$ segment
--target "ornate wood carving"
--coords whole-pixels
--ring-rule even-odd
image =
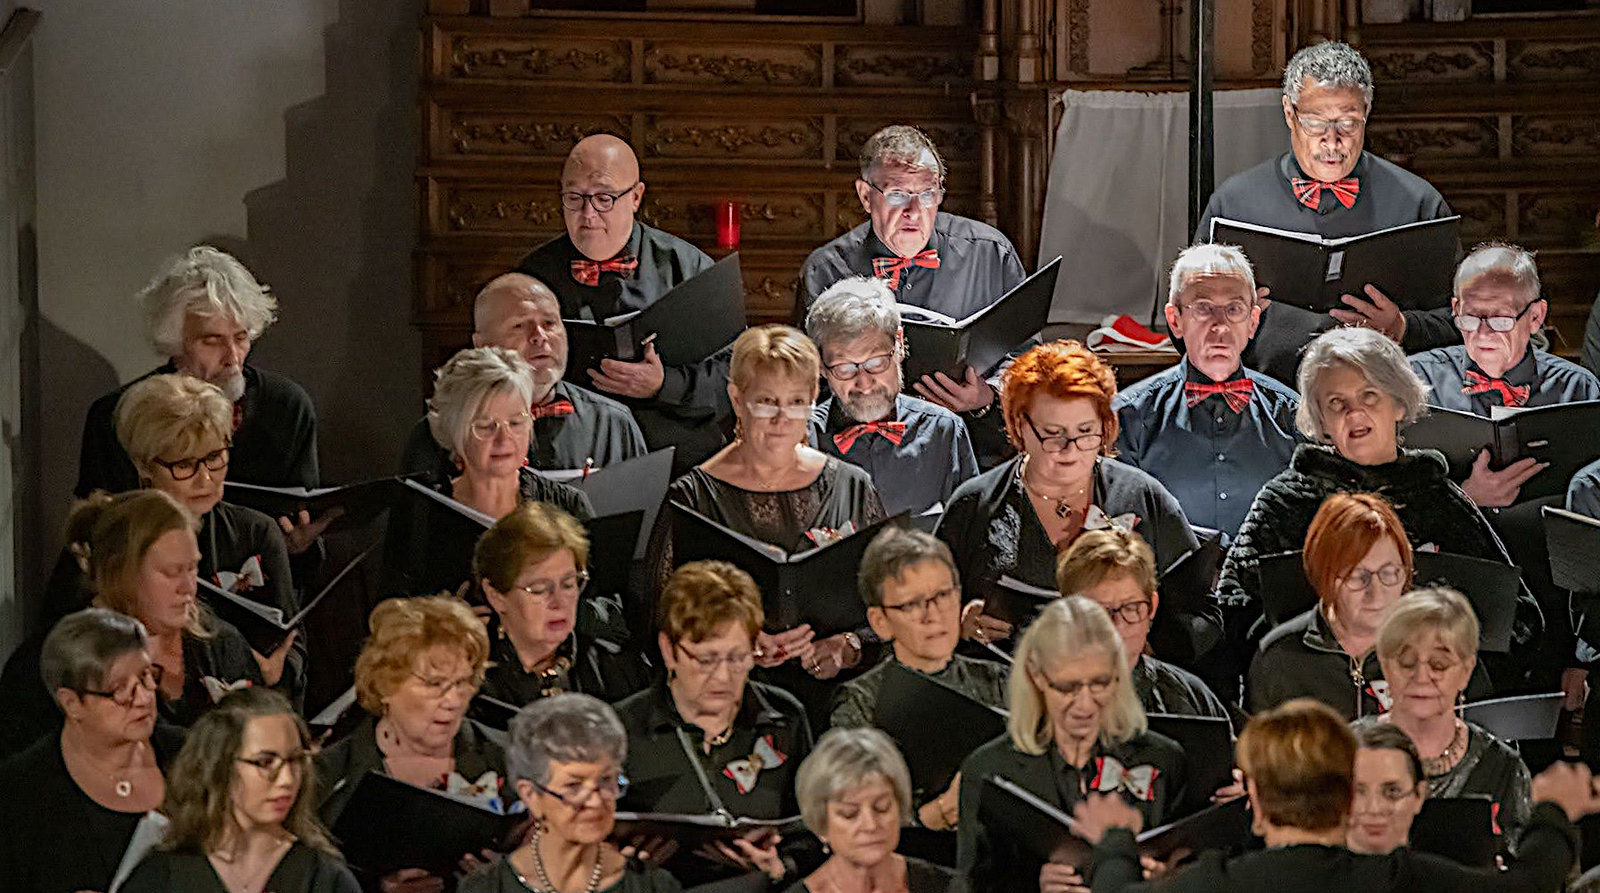
[[[1596,208],[1600,206],[1600,185],[1593,185],[1587,190],[1523,191],[1518,194],[1518,242],[1531,247],[1580,244],[1585,234],[1592,231]]]
[[[1494,238],[1503,238],[1510,234],[1507,229],[1505,193],[1501,191],[1487,192],[1465,192],[1447,191],[1445,197],[1454,212],[1461,215],[1461,241],[1468,245]]]
[[[1068,60],[1068,69],[1073,74],[1089,74],[1088,54],[1090,35],[1089,15],[1090,11],[1090,0],[1068,0],[1067,18]]]
[[[505,157],[564,158],[576,142],[589,135],[604,132],[628,138],[630,128],[627,119],[614,115],[569,115],[547,114],[533,115],[521,112],[450,109],[438,111],[443,117],[444,145],[434,147],[444,153],[462,156]]]
[[[834,81],[841,87],[936,86],[971,82],[971,61],[967,57],[932,53],[908,47],[882,47],[870,45],[851,46],[841,45],[835,49]]]
[[[1600,155],[1600,119],[1586,116],[1555,117],[1550,116],[1513,118],[1513,153],[1519,157]]]
[[[1408,166],[1417,159],[1466,158],[1496,159],[1498,155],[1498,123],[1491,118],[1455,119],[1422,119],[1376,116],[1368,123],[1366,148],[1393,161]]]
[[[1600,46],[1593,42],[1549,43],[1551,42],[1508,42],[1506,70],[1508,79],[1533,81],[1587,79],[1591,84],[1600,79]]]
[[[798,120],[779,118],[731,123],[725,118],[675,118],[649,118],[646,124],[642,148],[650,155],[663,158],[697,158],[701,157],[767,159],[820,158],[824,137],[821,117]]]
[[[1494,80],[1493,44],[1489,42],[1459,42],[1446,44],[1414,44],[1371,46],[1364,48],[1376,81],[1464,81],[1489,82]]]
[[[820,48],[809,45],[794,46],[776,45],[751,46],[707,44],[696,42],[648,43],[644,52],[644,72],[646,83],[719,85],[725,87],[813,87],[822,85]]]
[[[970,121],[944,121],[919,119],[916,123],[935,143],[948,166],[953,168],[966,166],[972,163],[979,148],[979,134]],[[835,158],[853,167],[862,147],[871,134],[883,126],[882,119],[841,118],[837,120]]]
[[[630,70],[630,49],[627,41],[605,40],[576,40],[559,43],[538,38],[503,36],[456,35],[452,41],[449,73],[455,78],[471,80],[564,80],[598,82],[627,82]]]
[[[1259,75],[1270,76],[1274,73],[1276,58],[1273,48],[1275,14],[1279,4],[1273,0],[1253,0],[1251,10],[1251,71]]]

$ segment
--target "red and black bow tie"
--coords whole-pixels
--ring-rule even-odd
[[[898,421],[876,421],[854,425],[833,436],[833,440],[841,453],[847,453],[859,437],[869,433],[877,433],[889,440],[893,445],[901,445],[907,423]]]
[[[559,399],[548,403],[532,405],[529,409],[530,414],[534,420],[549,417],[557,417],[575,413],[575,407],[569,400]]]
[[[914,266],[937,270],[940,265],[940,260],[936,249],[927,248],[910,257],[877,257],[872,260],[873,273],[876,278],[885,279],[891,290],[897,290],[902,272]]]
[[[1213,395],[1221,395],[1230,410],[1236,413],[1242,412],[1252,399],[1254,387],[1253,380],[1246,377],[1229,381],[1209,383],[1185,382],[1186,405],[1191,409]]]
[[[1530,386],[1522,386],[1512,385],[1502,378],[1492,378],[1475,370],[1465,370],[1466,383],[1462,388],[1462,394],[1474,395],[1497,391],[1501,395],[1503,406],[1515,407],[1524,405],[1529,397],[1531,390]]]
[[[1291,177],[1291,185],[1296,198],[1300,203],[1312,210],[1318,210],[1320,203],[1321,195],[1324,190],[1331,191],[1338,202],[1346,209],[1352,208],[1360,191],[1359,178],[1350,177],[1331,182],[1297,177]]]
[[[612,272],[631,277],[638,267],[638,258],[632,255],[622,255],[606,261],[596,261],[584,259],[573,260],[570,266],[572,278],[580,284],[591,287],[598,286],[601,272]]]

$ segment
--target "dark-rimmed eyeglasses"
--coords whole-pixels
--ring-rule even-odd
[[[1386,586],[1395,586],[1400,584],[1404,576],[1404,568],[1400,565],[1391,563],[1384,565],[1375,571],[1371,571],[1358,567],[1351,570],[1343,578],[1342,585],[1346,590],[1361,591],[1369,589],[1375,580]]]
[[[883,604],[882,608],[886,611],[892,611],[902,617],[919,618],[930,616],[937,609],[949,606],[959,594],[959,590],[953,587],[947,587],[924,597],[895,605]]]
[[[1104,439],[1104,432],[1092,432],[1074,436],[1067,434],[1043,435],[1027,413],[1022,416],[1029,429],[1039,442],[1041,450],[1047,453],[1058,453],[1066,450],[1070,443],[1083,452],[1093,452],[1099,449]]]
[[[1509,332],[1515,327],[1516,323],[1528,313],[1534,305],[1544,298],[1538,298],[1526,306],[1514,316],[1483,316],[1464,314],[1453,316],[1456,327],[1465,334],[1477,331],[1482,324],[1487,324],[1491,331],[1499,333]]]
[[[1070,700],[1076,697],[1079,692],[1086,690],[1092,696],[1100,696],[1108,692],[1116,680],[1113,675],[1104,675],[1092,677],[1086,680],[1075,680],[1063,683],[1059,683],[1051,679],[1041,671],[1036,671],[1045,682],[1048,688]]]
[[[194,478],[202,466],[210,472],[219,472],[228,466],[230,459],[230,448],[225,446],[199,457],[190,457],[174,461],[170,461],[156,458],[151,461],[166,469],[174,481],[182,481]]]
[[[600,192],[594,193],[564,192],[560,193],[560,200],[563,208],[568,211],[581,211],[586,204],[591,205],[597,213],[603,214],[612,210],[619,199],[631,192],[638,186],[640,181],[636,182],[624,189],[614,193]]]
[[[1153,613],[1151,599],[1142,599],[1111,606],[1104,606],[1106,611],[1114,620],[1118,620],[1127,625],[1135,625],[1149,619]]]
[[[80,694],[108,700],[120,707],[127,708],[132,706],[139,690],[143,689],[153,692],[158,691],[163,675],[163,668],[157,664],[151,664],[138,674],[111,691],[82,690]]]
[[[512,586],[513,590],[523,592],[535,598],[545,599],[547,602],[561,597],[574,596],[583,590],[590,578],[589,572],[585,569],[565,576],[558,580],[540,580],[526,586]]]
[[[556,799],[574,809],[581,809],[596,793],[606,802],[615,802],[625,794],[629,786],[629,781],[625,774],[609,775],[596,780],[576,781],[563,786],[560,791],[553,789],[539,782],[531,782],[536,789]]]
[[[830,378],[839,381],[846,381],[853,380],[862,372],[873,375],[881,374],[889,369],[896,360],[895,352],[891,352],[870,357],[858,363],[854,362],[845,362],[826,366],[825,370]]]
[[[238,762],[255,767],[269,780],[275,780],[286,766],[302,774],[309,768],[314,756],[312,752],[304,750],[286,754],[267,751],[252,757],[237,757]]]
[[[885,190],[870,181],[864,180],[868,186],[882,195],[887,205],[892,208],[901,208],[909,204],[915,198],[921,207],[935,207],[941,202],[944,195],[943,187],[937,186],[918,193],[914,193],[897,189]]]

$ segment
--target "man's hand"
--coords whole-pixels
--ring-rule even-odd
[[[331,523],[345,513],[343,506],[336,506],[313,521],[308,511],[304,510],[299,511],[296,520],[292,521],[287,517],[279,517],[277,521],[286,541],[287,550],[290,555],[299,555],[308,550],[323,534]]]
[[[1403,314],[1395,303],[1374,286],[1369,284],[1363,287],[1368,299],[1346,294],[1340,299],[1352,309],[1333,309],[1328,312],[1342,324],[1371,328],[1382,333],[1397,343],[1401,341],[1406,329],[1406,322]]]
[[[841,633],[815,642],[809,657],[801,662],[803,667],[812,677],[821,680],[831,679],[844,669],[860,662],[861,654],[849,641],[847,635]]]
[[[1562,690],[1566,696],[1562,707],[1568,711],[1576,711],[1582,708],[1588,694],[1587,669],[1580,667],[1569,667],[1563,671],[1560,682]]]
[[[1560,807],[1574,824],[1585,816],[1600,812],[1600,792],[1596,791],[1595,781],[1586,765],[1556,762],[1532,779],[1531,798],[1534,803],[1551,802]]]
[[[1513,505],[1517,500],[1521,486],[1536,474],[1547,467],[1549,463],[1541,463],[1532,457],[1525,457],[1498,471],[1489,470],[1489,450],[1483,449],[1473,463],[1471,474],[1461,486],[1466,495],[1479,507],[1498,508]]]
[[[634,362],[626,362],[609,358],[602,359],[600,370],[588,370],[594,387],[606,392],[633,398],[653,398],[661,389],[664,382],[664,369],[653,343],[646,343],[644,358]]]
[[[1039,889],[1041,893],[1089,893],[1090,889],[1074,866],[1056,863],[1046,863],[1041,867]]]
[[[1116,794],[1091,794],[1084,800],[1079,802],[1073,809],[1073,817],[1078,825],[1077,834],[1092,845],[1098,845],[1108,829],[1125,828],[1136,834],[1143,828],[1143,816]]]
[[[292,630],[279,647],[268,656],[264,656],[252,650],[252,654],[260,668],[263,679],[268,686],[276,686],[281,680],[284,672],[286,659],[297,636],[298,630]]]
[[[961,638],[978,641],[981,645],[1002,641],[1012,634],[1012,625],[1006,621],[984,613],[986,602],[982,599],[976,599],[963,606],[961,614]]]
[[[990,405],[995,399],[995,390],[969,365],[963,381],[957,382],[942,371],[923,376],[913,387],[924,398],[959,413],[978,410]]]

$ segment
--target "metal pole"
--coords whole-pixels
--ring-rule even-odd
[[[1191,0],[1191,63],[1189,118],[1189,233],[1193,233],[1200,220],[1215,186],[1214,149],[1213,87],[1215,0]]]

